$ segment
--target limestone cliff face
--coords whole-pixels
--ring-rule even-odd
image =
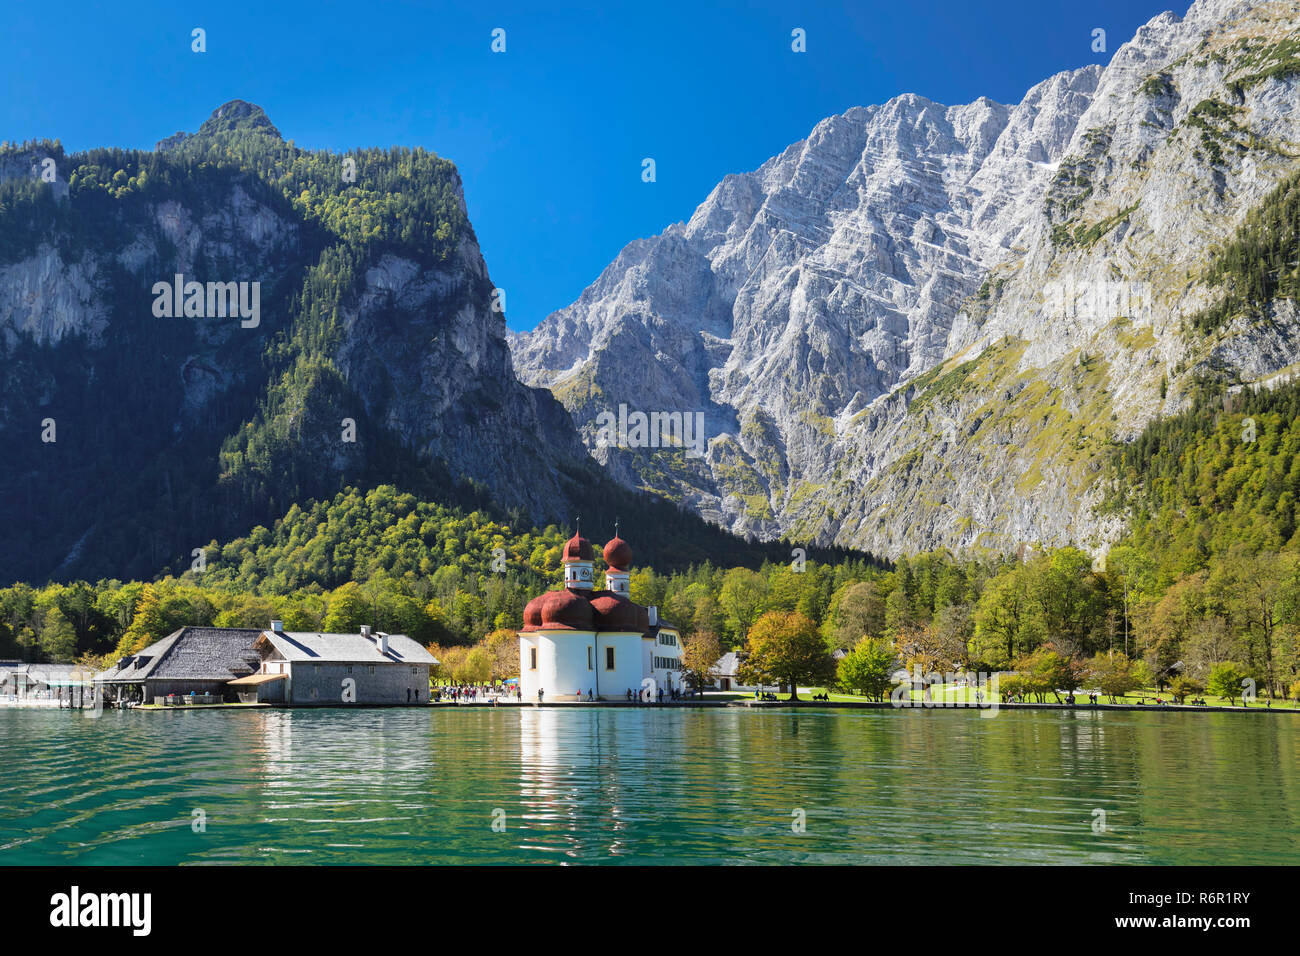
[[[99,266],[92,255],[67,263],[50,245],[43,245],[32,255],[16,262],[0,266],[0,334],[12,345],[24,332],[38,343],[56,343],[70,332],[98,336],[108,318],[94,280]]]
[[[333,358],[351,389],[358,395],[368,415],[422,456],[445,460],[455,475],[482,483],[505,505],[522,507],[541,521],[563,516],[568,505],[554,473],[560,462],[579,463],[588,456],[568,414],[547,390],[522,386],[514,372],[502,315],[490,309],[492,281],[472,233],[461,242],[451,261],[431,268],[397,255],[385,255],[367,269],[357,298],[343,308],[342,336]]]
[[[1201,278],[1211,252],[1291,170],[1300,145],[1296,58],[1300,9],[1294,1],[1198,0],[1183,19],[1169,12],[1153,19],[1102,68],[1089,67],[1048,78],[1011,107],[985,100],[951,108],[909,95],[830,118],[755,172],[727,177],[685,223],[629,245],[576,302],[510,342],[523,380],[550,388],[572,413],[591,449],[620,479],[686,501],[711,520],[737,531],[861,547],[891,555],[936,546],[1011,549],[1022,541],[1104,547],[1120,519],[1096,512],[1103,455],[1110,441],[1130,439],[1153,416],[1180,407],[1187,383],[1210,363],[1258,379],[1300,360],[1292,306],[1206,337],[1184,321],[1213,297]],[[643,410],[704,412],[711,442],[703,461],[673,451],[600,447],[595,417],[621,403]]]

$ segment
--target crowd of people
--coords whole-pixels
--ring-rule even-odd
[[[449,700],[456,703],[465,702],[493,702],[504,699],[509,700],[518,699],[519,693],[517,684],[494,685],[486,684],[467,684],[433,688],[431,697],[434,702]]]

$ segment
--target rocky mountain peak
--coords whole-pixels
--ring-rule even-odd
[[[200,134],[213,134],[226,131],[243,130],[261,132],[278,138],[282,138],[278,130],[271,122],[261,107],[236,98],[217,108],[198,130]]]
[[[234,131],[257,132],[279,140],[283,137],[260,106],[240,99],[234,99],[218,107],[200,127],[196,135],[180,131],[158,142],[154,148],[158,151],[173,150],[193,136],[211,136]]]
[[[1106,536],[1109,520],[1093,513],[1095,487],[1107,448],[1182,399],[1181,381],[1217,361],[1254,378],[1300,360],[1300,331],[1254,328],[1230,345],[1210,346],[1185,334],[1183,319],[1211,296],[1201,278],[1212,250],[1293,167],[1300,139],[1295,110],[1300,12],[1293,0],[1197,0],[1183,18],[1165,12],[1142,26],[1105,67],[1091,65],[1050,76],[1009,106],[984,98],[950,107],[911,93],[830,117],[754,171],[726,176],[685,222],[628,245],[576,301],[510,341],[521,378],[554,391],[583,430],[591,450],[620,479],[679,500],[732,531],[856,546],[891,555],[939,546],[1013,549],[1021,542],[1089,544]],[[703,413],[710,444],[702,459],[675,460],[661,448],[608,447],[597,441],[596,416],[622,405],[647,411]]]

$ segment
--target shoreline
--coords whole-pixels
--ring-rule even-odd
[[[551,708],[580,707],[615,707],[651,709],[677,707],[700,707],[707,708],[730,707],[803,710],[816,709],[877,709],[902,711],[921,710],[957,710],[997,712],[1003,710],[1051,710],[1163,712],[1278,713],[1300,715],[1300,708],[1234,707],[1211,705],[1071,704],[1048,702],[1037,702],[997,704],[996,708],[988,705],[916,702],[900,706],[888,701],[778,701],[734,700],[730,701],[677,701],[658,703],[645,703],[618,701],[531,702],[493,705],[489,702],[430,703],[430,707],[536,707]]]
[[[1042,710],[1096,712],[1147,712],[1277,714],[1300,715],[1300,708],[1232,707],[1219,705],[1135,704],[1072,704],[1049,702],[1004,703],[996,706],[952,703],[923,703],[919,701],[901,705],[888,701],[765,701],[741,699],[737,700],[682,700],[651,703],[618,700],[600,701],[546,701],[540,702],[445,701],[420,704],[362,705],[325,704],[313,706],[286,707],[268,703],[231,703],[167,707],[147,706],[123,708],[128,711],[143,713],[213,711],[287,710],[426,709],[468,708],[472,709],[571,708],[616,708],[651,710],[674,709],[721,709],[725,708],[807,710],[968,711],[995,713],[1004,710]],[[52,702],[0,702],[0,709],[60,710],[76,713],[94,709],[90,707],[55,707]]]

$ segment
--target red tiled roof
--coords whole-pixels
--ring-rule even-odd
[[[644,606],[635,603],[623,596],[609,591],[597,592],[590,602],[595,612],[597,628],[603,631],[629,631],[643,633],[649,628],[648,611]]]

